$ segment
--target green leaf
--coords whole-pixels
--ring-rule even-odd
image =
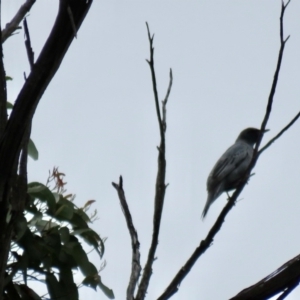
[[[69,229],[67,227],[63,227],[59,229],[60,234],[61,238],[61,240],[63,243],[67,243],[69,241],[70,235]]]
[[[27,229],[27,222],[26,218],[22,215],[16,220],[15,224],[14,233],[15,231],[14,241],[17,241],[23,236]]]
[[[72,256],[78,265],[81,271],[84,276],[93,276],[97,274],[97,270],[95,266],[91,263],[89,261],[87,255],[78,241],[78,239],[73,236],[70,236],[70,242],[65,245],[65,248],[68,252],[68,254],[72,255]]]
[[[87,222],[91,222],[90,218],[89,217],[83,210],[84,209],[79,209],[75,212],[77,212],[77,214],[79,214],[84,221]]]
[[[43,216],[42,212],[38,211],[37,210],[36,206],[32,206],[34,207],[31,207],[25,210],[27,211],[33,214],[33,215],[32,219],[28,222],[29,227],[35,226],[37,222],[43,218]]]
[[[39,154],[37,149],[33,141],[31,140],[33,139],[29,139],[28,146],[28,155],[34,160],[38,160]]]
[[[35,198],[37,198],[44,202],[48,202],[47,203],[49,210],[49,212],[47,212],[53,216],[55,209],[56,204],[54,195],[52,193],[46,186],[40,183],[36,182],[33,182],[28,184],[28,188],[27,191],[29,195]]]
[[[36,229],[40,232],[46,231],[53,228],[58,228],[60,225],[59,224],[54,222],[50,220],[37,220],[35,223],[35,225]]]
[[[82,284],[93,288],[96,290],[97,285],[109,299],[115,299],[113,291],[102,283],[101,278],[97,273],[96,275],[92,276],[88,276],[83,280]]]
[[[6,108],[8,109],[12,109],[13,108],[13,104],[7,101]]]
[[[86,243],[94,247],[94,248],[97,252],[99,255],[101,259],[104,253],[104,245],[103,241],[97,233],[91,229],[90,230],[82,231],[80,235],[84,240]]]
[[[61,196],[56,206],[55,218],[56,218],[59,220],[65,221],[65,220],[69,221],[73,217],[74,209],[74,204],[70,201],[62,197]]]
[[[76,269],[78,268],[78,264],[77,263],[74,259],[69,253],[69,250],[67,249],[65,245],[63,245],[58,257],[60,262],[61,263],[68,266],[72,269]]]
[[[89,226],[87,224],[80,215],[81,214],[78,214],[77,210],[75,210],[72,218],[70,221],[71,224],[73,225],[74,229],[80,229],[89,228]]]
[[[13,78],[9,76],[5,76],[6,81],[12,81],[13,79]]]
[[[99,287],[103,292],[109,299],[115,299],[114,295],[113,290],[110,289],[101,282],[101,279],[98,284]]]
[[[59,299],[61,300],[66,299],[68,298],[64,297],[64,292],[55,276],[51,273],[47,273],[46,278],[46,283],[48,291],[50,295],[51,299]]]
[[[56,228],[52,228],[45,233],[42,237],[46,245],[52,249],[53,251],[53,253],[57,254],[60,252],[61,248],[61,240],[60,235],[58,231],[58,227],[54,227]]]
[[[61,267],[60,270],[60,275],[59,273],[60,282],[59,280],[62,289],[67,296],[68,300],[78,300],[79,295],[78,294],[78,290],[76,285],[74,282],[73,274],[71,269],[67,267]]]
[[[82,282],[83,285],[93,288],[96,292],[96,288],[97,288],[99,282],[97,277],[99,277],[98,273],[97,276],[89,276],[85,277],[85,278]]]

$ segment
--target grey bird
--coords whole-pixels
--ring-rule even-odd
[[[253,147],[259,138],[260,130],[255,128],[247,128],[241,132],[233,145],[229,148],[226,151],[220,158],[215,165],[209,175],[207,181],[207,188],[208,194],[207,201],[204,208],[202,215],[203,220],[206,215],[210,206],[222,193],[235,189],[238,185],[251,162],[254,150]],[[265,130],[265,132],[269,130]]]

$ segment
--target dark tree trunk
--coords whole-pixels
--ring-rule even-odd
[[[18,214],[22,213],[22,211],[10,211],[11,206],[10,201],[12,187],[16,185],[17,173],[17,167],[20,155],[23,137],[26,130],[30,125],[37,106],[39,101],[59,67],[69,46],[74,38],[92,3],[92,0],[60,0],[58,13],[52,30],[39,56],[23,86],[17,98],[9,120],[6,123],[6,88],[2,56],[1,52],[0,73],[0,132],[1,136],[0,141],[0,300],[3,299],[4,278],[9,249],[11,242],[14,223]]]

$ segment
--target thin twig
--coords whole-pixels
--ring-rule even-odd
[[[283,40],[283,18],[285,10],[288,4],[282,5],[280,21],[280,35],[281,45],[278,58],[277,65],[269,97],[265,116],[261,126],[261,135],[259,140],[256,144],[254,152],[252,161],[249,168],[240,184],[235,191],[221,212],[213,226],[208,233],[205,239],[201,241],[199,245],[185,264],[179,271],[168,286],[161,296],[156,300],[164,300],[168,299],[178,291],[180,284],[187,275],[193,266],[202,254],[209,248],[212,243],[214,238],[221,228],[227,214],[232,209],[235,204],[238,197],[244,188],[250,175],[251,171],[254,167],[258,158],[258,149],[262,139],[265,128],[271,112],[273,100],[275,93],[280,69],[283,55],[284,47],[287,40]]]
[[[141,269],[140,260],[140,253],[139,249],[140,245],[137,232],[134,226],[129,208],[126,200],[125,195],[123,188],[123,180],[121,175],[119,179],[119,184],[112,183],[113,187],[117,190],[120,202],[130,235],[131,239],[132,251],[132,265],[130,279],[127,289],[127,300],[134,300],[134,293],[138,280],[140,276]]]
[[[14,31],[21,28],[19,25],[25,16],[30,10],[33,5],[36,1],[37,0],[27,0],[19,9],[15,16],[13,18],[10,22],[6,24],[6,26],[2,31],[2,43],[4,43],[7,39],[9,37],[13,34]]]
[[[170,69],[169,77],[170,77],[168,89],[164,100],[162,102],[162,111],[163,115],[162,119],[164,132],[166,132],[167,127],[166,116],[166,107],[167,103],[171,90],[173,82],[173,80],[172,69]]]
[[[300,111],[283,129],[273,138],[263,147],[258,151],[258,155],[262,154],[263,150],[264,151],[273,143],[286,131],[295,123],[300,116]]]
[[[284,41],[283,30],[283,22],[285,10],[290,2],[289,0],[285,5],[283,1],[282,2],[280,20],[280,48],[275,72],[269,96],[265,116],[261,125],[261,135],[257,143],[254,151],[253,160],[251,165],[251,169],[255,165],[257,158],[257,154],[263,135],[263,133],[266,128],[267,123],[271,113],[273,101],[276,90],[278,79],[282,61],[285,45],[289,38],[289,35]]]
[[[157,88],[156,77],[154,67],[154,48],[153,46],[154,34],[151,36],[149,27],[147,21],[146,23],[147,29],[149,42],[150,50],[150,60],[146,60],[149,65],[151,72],[152,82],[153,90],[155,101],[156,110],[157,114],[161,136],[163,136],[163,129],[161,115],[159,104],[159,100]]]
[[[24,18],[23,25],[24,25],[25,39],[25,45],[29,62],[29,63],[31,70],[33,69],[34,61],[34,53],[31,46],[31,41],[28,28],[27,22],[26,18]]]

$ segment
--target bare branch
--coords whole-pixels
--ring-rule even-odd
[[[171,91],[173,80],[172,69],[170,69],[170,73],[169,74],[170,78],[169,85],[167,92],[167,93],[164,100],[162,102],[162,111],[163,115],[162,119],[164,132],[165,132],[167,127],[166,116],[166,105]]]
[[[273,101],[276,90],[278,79],[282,61],[284,49],[286,43],[289,38],[289,35],[284,41],[283,30],[283,22],[285,10],[288,5],[290,1],[289,0],[285,6],[282,0],[281,14],[280,17],[280,48],[275,72],[269,96],[265,116],[261,125],[261,132],[263,132],[266,128],[267,123],[270,115],[271,113]],[[256,145],[255,149],[254,156],[255,157],[261,142],[263,134],[262,134],[259,140]],[[256,158],[254,161],[254,166],[255,164]]]
[[[221,212],[213,226],[210,230],[205,239],[201,241],[199,245],[190,257],[185,264],[179,271],[168,286],[167,288],[161,296],[156,299],[158,300],[163,300],[168,299],[178,291],[180,284],[190,271],[200,256],[205,253],[212,243],[215,236],[221,228],[226,216],[235,204],[236,200],[244,187],[245,183],[244,183],[238,187],[225,206]]]
[[[147,29],[149,42],[150,48],[150,60],[145,60],[148,62],[151,72],[152,80],[153,90],[155,101],[156,110],[158,119],[161,137],[163,136],[163,126],[162,122],[160,109],[159,104],[159,100],[157,88],[156,77],[154,67],[154,48],[153,46],[154,34],[151,36],[149,27],[147,21],[146,23]]]
[[[261,126],[261,135],[258,141],[254,150],[253,158],[248,170],[245,175],[240,184],[235,191],[221,212],[213,226],[210,230],[205,239],[201,241],[199,245],[185,264],[179,271],[168,286],[164,292],[157,300],[164,300],[168,299],[178,291],[180,284],[187,275],[200,256],[209,248],[212,243],[214,238],[221,228],[227,214],[233,207],[238,197],[244,188],[251,173],[251,171],[254,167],[258,158],[258,149],[262,139],[265,128],[271,112],[273,100],[275,93],[284,50],[285,42],[288,40],[283,41],[283,18],[285,9],[287,5],[282,6],[280,21],[280,34],[281,44],[275,73],[269,97],[265,116]]]
[[[2,43],[4,43],[7,39],[9,37],[13,34],[13,32],[20,28],[19,25],[25,16],[30,10],[33,5],[36,1],[37,0],[27,0],[19,9],[15,16],[13,18],[10,22],[6,24],[6,26],[2,31]]]
[[[67,5],[71,5],[74,18],[77,28],[79,28],[93,1],[80,0],[70,2],[66,0],[60,0],[60,5],[57,17],[52,30],[32,70],[22,88],[17,98],[8,123],[5,129],[5,133],[0,141],[0,166],[1,170],[0,179],[0,192],[5,180],[8,178],[17,155],[18,150],[25,131],[32,118],[39,101],[55,73],[58,69],[67,50],[74,37],[72,27],[67,12]],[[2,200],[0,194],[0,201]]]
[[[123,180],[121,175],[118,183],[120,184],[112,183],[113,187],[117,190],[120,202],[122,209],[127,225],[131,237],[132,251],[132,266],[129,284],[127,290],[127,300],[134,300],[134,292],[139,279],[141,270],[140,259],[140,254],[139,250],[140,244],[138,239],[138,235],[133,223],[130,211],[126,200],[125,195],[123,188]]]
[[[148,23],[146,23],[150,48],[150,60],[147,61],[150,67],[151,72],[153,89],[156,108],[157,115],[159,126],[161,139],[158,154],[158,168],[156,181],[155,196],[154,208],[153,223],[153,229],[151,245],[148,254],[147,260],[137,294],[136,300],[142,300],[145,298],[148,287],[152,273],[152,266],[155,259],[156,247],[157,249],[162,212],[163,211],[164,199],[166,188],[165,179],[166,169],[165,146],[166,114],[166,105],[171,90],[172,82],[172,72],[170,72],[170,82],[167,94],[165,99],[162,104],[163,116],[162,120],[159,104],[155,71],[154,66],[154,60],[153,53],[154,55],[153,39],[155,35],[151,36],[149,28]]]
[[[250,287],[243,290],[230,300],[237,300],[252,299],[263,300],[268,299],[283,291],[284,291],[282,295],[277,299],[284,299],[298,284],[300,280],[300,255],[298,255],[286,263],[269,275]]]
[[[31,70],[33,69],[34,61],[34,53],[31,46],[31,42],[29,32],[26,18],[24,18],[23,25],[24,25],[25,39],[25,45],[29,62]]]
[[[5,129],[5,128],[7,121],[7,94],[6,81],[6,77],[4,65],[3,60],[3,46],[1,43],[0,48],[0,137],[1,137]],[[0,25],[0,32],[1,30],[1,23]]]
[[[258,155],[262,154],[263,150],[264,151],[273,143],[286,131],[295,123],[300,116],[300,111],[283,129],[273,138],[263,147],[258,151]]]

